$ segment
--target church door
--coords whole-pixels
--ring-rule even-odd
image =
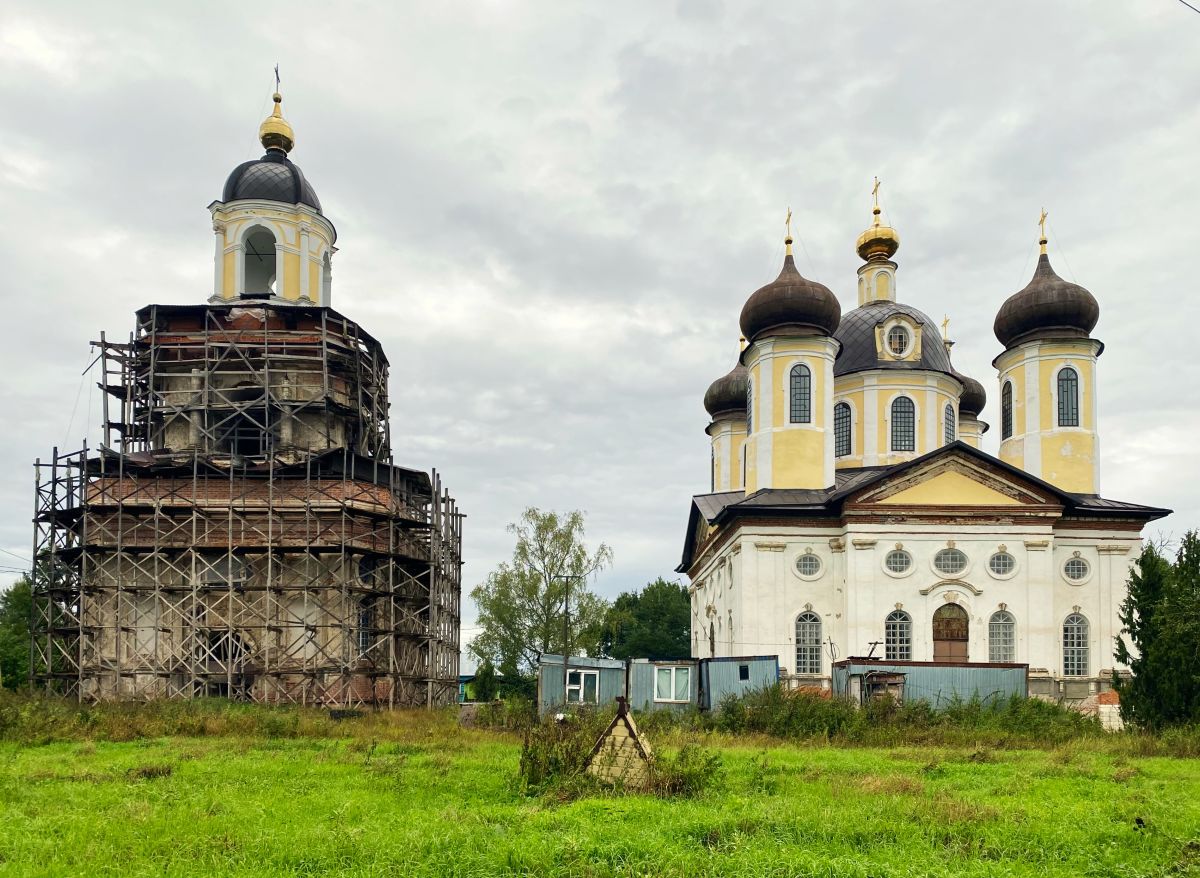
[[[934,613],[933,620],[934,661],[952,661],[963,662],[968,661],[969,621],[967,612],[957,604],[945,604]]]

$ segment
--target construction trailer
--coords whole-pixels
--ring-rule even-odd
[[[54,454],[35,463],[32,680],[37,687],[86,701],[220,696],[250,701],[356,707],[453,704],[458,694],[462,514],[438,477],[392,464],[387,390],[388,362],[377,340],[333,309],[248,297],[226,304],[146,307],[137,312],[135,330],[125,342],[99,341],[104,406],[102,447]]]
[[[986,702],[1009,699],[1013,696],[1028,697],[1028,665],[1020,663],[987,663],[898,661],[854,657],[832,664],[832,691],[835,696],[848,698],[861,706],[875,699],[890,697],[897,701],[926,701],[935,707],[943,707],[954,701],[977,698]]]

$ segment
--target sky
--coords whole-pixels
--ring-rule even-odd
[[[735,363],[742,302],[779,272],[786,210],[792,209],[800,271],[837,292],[845,312],[856,304],[856,238],[870,220],[872,178],[880,177],[883,215],[901,234],[897,297],[950,324],[956,368],[982,381],[990,396],[983,418],[998,423],[994,313],[1033,274],[1039,209],[1048,209],[1051,258],[1059,274],[1090,289],[1100,303],[1101,492],[1108,497],[1175,509],[1146,534],[1171,540],[1200,525],[1200,394],[1194,354],[1200,334],[1197,264],[1200,16],[1178,0],[898,4],[693,2],[522,3],[506,2],[208,4],[17,2],[0,9],[0,284],[8,331],[0,352],[5,429],[0,430],[0,586],[29,566],[34,458],[99,440],[100,401],[89,341],[128,333],[142,304],[203,302],[212,291],[213,245],[208,210],[233,166],[261,154],[256,127],[270,110],[276,62],[299,163],[339,232],[332,304],[381,340],[391,360],[392,437],[398,464],[439,471],[465,511],[465,592],[513,551],[508,526],[527,508],[586,511],[588,540],[612,546],[615,562],[593,584],[607,598],[661,576],[677,578],[690,496],[709,489],[704,389]],[[471,637],[475,611],[467,602],[463,635]]]

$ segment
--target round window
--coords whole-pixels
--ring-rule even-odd
[[[892,354],[896,356],[903,356],[909,347],[910,337],[908,330],[903,326],[898,325],[892,327],[889,331],[887,336],[889,349]]]
[[[967,564],[967,557],[961,550],[954,548],[948,548],[939,551],[934,558],[934,568],[943,575],[955,575],[965,571]]]
[[[1066,562],[1064,569],[1064,573],[1067,579],[1078,582],[1086,579],[1090,571],[1090,568],[1087,562],[1081,558],[1072,558]]]
[[[820,574],[822,565],[820,560],[814,553],[808,552],[799,556],[796,561],[796,571],[803,577],[814,577]]]
[[[888,571],[897,574],[902,574],[908,572],[912,565],[912,557],[907,551],[901,550],[892,550],[885,556],[885,566]]]
[[[992,573],[999,577],[1004,577],[1012,573],[1015,568],[1015,558],[1010,553],[1001,551],[993,554],[989,560],[989,568]]]

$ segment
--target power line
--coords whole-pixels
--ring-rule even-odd
[[[1200,13],[1200,9],[1192,5],[1185,0],[1179,0],[1182,4],[1186,6],[1190,9],[1195,12]]]

